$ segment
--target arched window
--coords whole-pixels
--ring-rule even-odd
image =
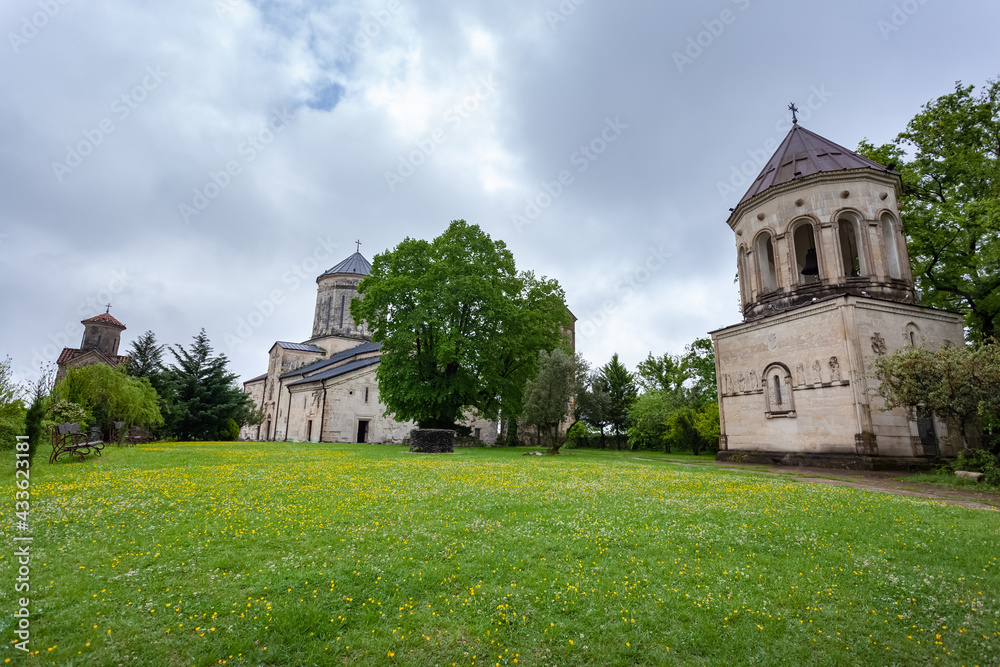
[[[893,218],[890,214],[886,213],[881,216],[882,228],[882,235],[887,271],[890,278],[899,280],[902,276],[900,268],[900,261]]]
[[[794,405],[793,382],[790,370],[784,365],[780,363],[773,363],[766,368],[761,381],[765,402],[765,415],[767,419],[783,417],[794,418],[796,414]]]
[[[775,291],[777,287],[774,245],[770,233],[764,232],[758,238],[756,246],[756,252],[762,292],[766,293]]]
[[[803,285],[819,282],[818,252],[812,225],[807,221],[796,226],[793,233],[793,240],[795,255],[795,262],[798,284]]]
[[[859,219],[851,214],[845,214],[838,220],[839,234],[839,240],[844,277],[859,277],[867,274],[863,254],[860,244]]]
[[[904,344],[910,347],[917,347],[923,343],[923,338],[919,328],[914,322],[909,322],[904,329]]]

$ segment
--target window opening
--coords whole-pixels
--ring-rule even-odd
[[[777,289],[777,285],[773,243],[770,234],[763,234],[758,241],[758,263],[760,271],[761,286],[763,292],[772,292]]]
[[[901,278],[899,254],[893,224],[891,217],[886,214],[882,218],[882,228],[883,244],[886,256],[887,271],[890,278],[897,279]]]
[[[855,224],[852,220],[846,219],[841,219],[839,226],[839,237],[845,277],[858,277],[862,275],[862,270],[860,252]]]
[[[802,285],[815,283],[819,282],[818,255],[812,226],[808,224],[802,224],[794,231],[793,238],[795,249],[798,284]]]

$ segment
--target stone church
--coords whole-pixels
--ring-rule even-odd
[[[902,187],[898,173],[795,124],[729,217],[728,224],[735,234],[743,323],[712,332],[716,356],[721,427],[720,458],[789,464],[873,467],[911,463],[926,457],[954,455],[962,445],[957,434],[935,417],[914,409],[882,410],[883,402],[871,394],[873,361],[904,346],[938,347],[965,343],[962,316],[918,305],[897,203]]]
[[[242,427],[240,437],[245,440],[318,442],[400,443],[416,425],[412,422],[399,422],[385,415],[385,406],[380,401],[375,373],[381,356],[381,344],[373,342],[366,328],[355,323],[350,311],[351,300],[359,297],[358,287],[362,279],[369,274],[372,265],[359,251],[317,277],[317,294],[312,336],[301,343],[277,341],[270,347],[267,372],[244,383],[244,389],[265,413],[261,426]],[[474,437],[487,444],[494,444],[497,438],[497,422],[469,418],[467,423]]]

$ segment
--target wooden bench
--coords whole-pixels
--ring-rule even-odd
[[[98,456],[105,445],[99,430],[86,434],[80,433],[80,427],[78,423],[65,423],[57,425],[52,436],[52,451],[49,462],[54,464],[62,454],[78,455],[80,461],[84,461],[87,454],[96,453]]]

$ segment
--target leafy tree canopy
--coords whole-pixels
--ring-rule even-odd
[[[567,346],[564,333],[571,325],[571,316],[565,304],[564,292],[556,281],[517,271],[513,256],[502,241],[494,241],[478,227],[460,220],[452,222],[446,231],[431,242],[407,238],[394,249],[375,256],[370,274],[358,286],[362,298],[353,300],[350,310],[356,321],[365,323],[384,351],[377,372],[380,396],[387,408],[398,420],[414,420],[426,427],[452,427],[470,408],[488,417],[521,415],[525,382],[536,374],[539,351]]]
[[[974,86],[956,84],[955,91],[926,104],[892,143],[877,147],[866,141],[860,143],[859,152],[883,164],[892,165],[902,175],[903,191],[899,204],[915,279],[925,304],[963,312],[974,340],[996,337],[1000,318],[1000,139],[1000,82],[992,81],[977,95]]]
[[[24,400],[25,394],[23,387],[14,381],[12,373],[12,363],[10,357],[7,357],[0,362],[0,448],[13,448],[17,435],[24,435],[26,408]]]

